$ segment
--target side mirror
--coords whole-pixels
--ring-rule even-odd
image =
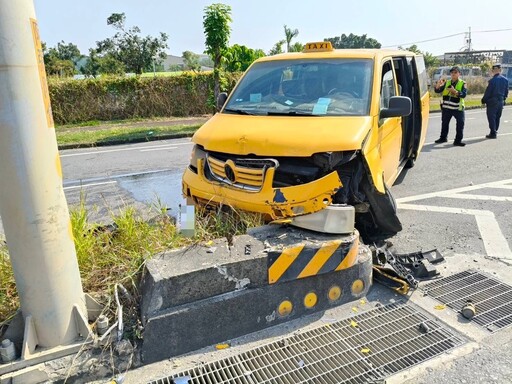
[[[412,103],[410,97],[400,96],[392,96],[389,101],[389,107],[381,109],[380,114],[380,118],[397,117],[401,117],[410,115],[412,110]]]
[[[224,105],[226,101],[228,96],[226,92],[220,92],[217,98],[217,111],[220,111]]]

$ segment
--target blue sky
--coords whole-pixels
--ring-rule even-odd
[[[160,31],[169,34],[169,53],[180,56],[187,49],[201,54],[204,50],[204,37],[202,23],[205,6],[215,2],[222,2],[232,7],[232,29],[230,44],[239,44],[262,49],[266,52],[279,40],[283,38],[283,25],[299,29],[299,34],[295,41],[304,43],[350,33],[367,35],[378,40],[383,46],[402,45],[455,34],[459,35],[448,38],[417,44],[420,49],[437,55],[449,51],[459,51],[464,45],[464,33],[471,27],[473,49],[512,49],[512,3],[503,0],[492,7],[485,2],[472,0],[451,2],[434,0],[425,1],[409,0],[380,1],[376,0],[358,1],[331,0],[315,1],[288,0],[228,1],[207,1],[201,0],[175,1],[96,0],[82,1],[56,0],[34,0],[42,40],[52,47],[62,40],[76,44],[84,54],[98,41],[113,35],[114,30],[106,24],[106,18],[115,12],[125,12],[128,26],[138,25],[144,35],[150,34],[156,36]],[[503,32],[481,32],[498,29],[511,29]]]

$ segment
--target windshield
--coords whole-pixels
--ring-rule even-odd
[[[264,115],[280,115],[301,116],[305,115],[324,116],[362,116],[369,115],[372,79],[373,61],[368,59],[305,59],[303,60],[279,60],[254,64],[242,79],[235,89],[223,111],[225,113]]]

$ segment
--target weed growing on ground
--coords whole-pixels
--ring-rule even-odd
[[[135,337],[138,332],[138,307],[139,297],[138,288],[143,274],[145,262],[154,255],[166,250],[180,247],[225,236],[230,242],[234,235],[244,234],[248,228],[263,224],[263,216],[230,209],[226,206],[216,209],[198,209],[196,217],[196,235],[190,239],[179,234],[173,218],[167,215],[168,210],[159,199],[148,209],[152,219],[146,220],[132,206],[125,206],[117,212],[110,211],[112,224],[102,225],[90,222],[84,196],[82,196],[80,203],[70,211],[74,239],[84,292],[89,293],[104,305],[109,316],[115,317],[115,303],[112,297],[116,284],[120,284],[128,290],[128,295],[134,300],[124,309],[129,312],[125,318],[128,336]],[[0,240],[0,336],[18,309],[19,303],[6,243]]]

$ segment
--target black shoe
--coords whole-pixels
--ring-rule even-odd
[[[496,134],[492,135],[494,134],[491,134],[484,136],[488,139],[497,139],[497,135]]]
[[[463,147],[467,144],[465,143],[460,141],[456,141],[452,144],[455,146]]]
[[[440,137],[439,139],[435,141],[435,143],[440,144],[440,143],[444,143],[448,141],[447,138],[444,138]]]

